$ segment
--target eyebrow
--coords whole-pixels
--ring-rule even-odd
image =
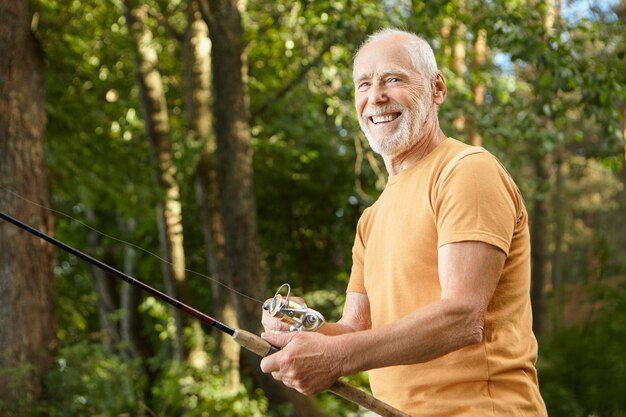
[[[407,76],[408,72],[398,69],[386,69],[388,70],[384,70],[380,73],[379,78],[384,78],[388,76]],[[367,74],[362,74],[355,78],[354,79],[354,83],[357,84],[364,80],[372,77],[371,73],[365,73]]]
[[[362,81],[368,78],[370,78],[370,75],[368,74],[362,74],[355,78],[354,79],[354,84],[358,84]]]

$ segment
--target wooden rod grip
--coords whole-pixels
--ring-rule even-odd
[[[280,350],[268,342],[259,336],[246,330],[236,329],[234,334],[232,335],[233,339],[243,347],[248,350],[262,357],[265,357]]]
[[[345,399],[376,413],[382,417],[410,417],[409,415],[393,407],[382,401],[377,399],[368,393],[341,380],[337,380],[328,390]]]

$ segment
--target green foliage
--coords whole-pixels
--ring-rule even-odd
[[[6,387],[2,387],[8,395],[4,399],[0,399],[0,415],[7,417],[27,417],[34,415],[38,412],[38,405],[34,404],[32,396],[29,393],[31,392],[29,386],[32,380],[32,376],[33,366],[29,364],[24,364],[15,368],[0,368],[0,375],[5,381],[9,381]]]
[[[354,227],[362,208],[354,189],[356,178],[353,170],[355,157],[354,139],[350,132],[358,131],[352,106],[351,55],[365,34],[385,24],[384,11],[371,2],[347,3],[335,1],[301,2],[250,3],[245,17],[251,46],[249,61],[255,159],[255,176],[260,237],[271,288],[276,288],[285,281],[307,290],[326,288],[341,292],[347,282],[334,278],[349,268]],[[282,87],[292,85],[283,95]],[[380,192],[366,185],[369,192]],[[302,74],[302,68],[309,66],[308,72]]]
[[[80,341],[62,349],[56,361],[55,368],[49,375],[47,382],[49,400],[38,405],[39,410],[49,416],[90,416],[94,415],[113,416],[125,415],[142,416],[167,416],[184,414],[188,416],[197,417],[216,415],[227,417],[261,417],[267,415],[267,401],[261,392],[251,392],[243,385],[233,391],[225,390],[224,376],[217,370],[201,370],[188,366],[174,363],[153,382],[149,394],[146,390],[147,382],[138,362],[105,351],[99,343]],[[145,401],[148,395],[151,400],[149,404]]]
[[[166,372],[162,381],[153,388],[152,393],[157,398],[154,413],[165,416],[179,413],[184,411],[186,416],[195,417],[207,417],[213,415],[228,417],[262,417],[267,415],[267,400],[260,391],[252,391],[242,385],[237,389],[232,391],[224,388],[226,384],[223,375],[219,369],[207,370],[200,370],[187,366],[173,363]]]
[[[623,394],[626,383],[626,299],[626,285],[622,283],[618,285],[607,285],[591,287],[591,296],[587,302],[591,304],[594,312],[587,322],[557,332],[542,340],[539,367],[541,390],[547,405],[550,417],[570,417],[595,415],[605,417],[626,416],[626,398]]]
[[[544,10],[526,1],[465,2],[464,12],[459,1],[250,1],[243,12],[247,57],[259,236],[270,296],[281,283],[289,282],[296,293],[331,320],[340,317],[351,260],[351,247],[357,218],[382,190],[385,178],[360,133],[354,113],[351,72],[353,53],[368,33],[391,24],[418,32],[431,42],[448,83],[449,96],[440,110],[441,125],[447,134],[467,141],[467,129],[456,129],[455,118],[465,116],[482,135],[484,146],[497,155],[512,172],[528,201],[562,199],[562,209],[553,208],[549,234],[554,234],[559,220],[565,229],[560,253],[552,242],[550,255],[563,255],[567,282],[585,282],[590,276],[599,277],[626,273],[623,187],[613,174],[624,168],[621,108],[626,96],[625,28],[616,19],[599,16],[561,21],[550,34],[544,26]],[[132,41],[127,31],[122,2],[37,0],[33,4],[39,23],[35,30],[47,59],[48,155],[52,206],[115,237],[120,237],[154,253],[159,251],[154,206],[159,197],[155,192],[135,80]],[[61,349],[49,381],[52,398],[43,406],[49,415],[195,415],[254,416],[267,414],[269,405],[262,395],[243,386],[235,392],[226,392],[220,370],[200,371],[171,362],[172,319],[169,310],[149,297],[142,303],[143,337],[155,348],[149,364],[130,361],[99,346],[96,298],[90,284],[91,269],[61,252],[55,273]],[[625,386],[623,357],[624,299],[622,290],[601,295],[607,298],[592,322],[542,339],[541,386],[552,415],[620,415],[625,409],[619,388]],[[183,207],[184,237],[188,268],[206,272],[205,253],[192,179],[202,143],[193,135],[184,116],[179,36],[186,27],[185,1],[146,0],[166,93]],[[456,75],[450,50],[457,41],[467,46],[468,61],[473,58],[472,44],[480,30],[486,30],[489,49],[485,64]],[[84,249],[90,230],[63,215],[56,215],[56,237]],[[137,258],[136,276],[159,289],[162,284],[160,261],[142,252]],[[102,237],[96,254],[119,266],[123,264],[123,246],[113,238]],[[209,281],[189,275],[197,307],[209,311],[212,305]],[[319,400],[330,415],[355,414],[333,395],[322,395]],[[535,162],[550,155],[549,179],[536,177]],[[486,90],[485,105],[475,106],[472,87],[482,82]],[[563,169],[566,184],[556,189],[555,170]],[[367,377],[358,374],[351,382],[365,387]],[[119,226],[131,218],[137,222],[133,231]],[[451,35],[444,39],[440,29],[449,23]],[[598,261],[601,271],[592,274],[590,261]],[[150,381],[146,367],[156,375]]]
[[[142,389],[146,382],[137,362],[126,360],[119,356],[106,352],[100,344],[86,341],[80,341],[62,349],[56,360],[55,369],[49,374],[47,385],[50,401],[45,404],[46,414],[50,416],[62,416],[119,415],[126,413],[133,415],[144,415],[148,414],[142,408]]]

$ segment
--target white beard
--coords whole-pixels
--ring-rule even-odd
[[[392,157],[400,154],[408,150],[420,141],[421,137],[421,132],[428,115],[428,109],[425,100],[418,100],[413,107],[406,107],[399,105],[370,106],[365,109],[359,119],[359,123],[372,149],[375,152],[383,156]],[[393,112],[402,112],[400,124],[394,132],[385,137],[378,136],[369,129],[370,117],[379,114]]]

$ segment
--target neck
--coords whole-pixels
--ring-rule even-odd
[[[415,145],[406,151],[400,154],[391,156],[383,156],[384,162],[387,170],[390,176],[396,175],[417,163],[424,158],[446,139],[446,136],[439,126],[437,119],[435,117],[435,123],[425,130],[420,139]]]

